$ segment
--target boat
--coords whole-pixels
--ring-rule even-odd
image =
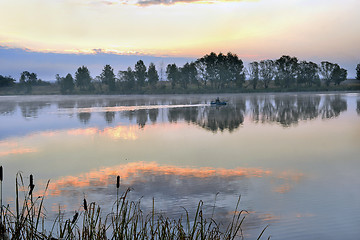
[[[218,97],[215,101],[211,101],[211,105],[216,105],[217,106],[221,105],[225,105],[228,104],[224,101],[220,101]]]

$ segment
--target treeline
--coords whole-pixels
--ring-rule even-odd
[[[23,71],[25,72],[22,72],[18,83],[17,84],[15,79],[9,76],[4,76],[0,75],[0,88],[3,87],[12,87],[16,85],[25,91],[25,93],[31,93],[33,85],[34,86],[48,86],[52,84],[49,82],[44,81],[38,78],[36,73],[31,73],[27,71]]]
[[[217,54],[213,52],[200,58],[193,62],[187,63],[182,66],[178,66],[174,63],[157,69],[153,62],[147,68],[142,60],[137,61],[133,69],[129,67],[124,71],[119,71],[116,75],[111,65],[105,65],[100,75],[95,77],[91,77],[89,69],[85,66],[79,67],[73,77],[70,73],[65,76],[56,75],[56,82],[60,87],[61,94],[88,93],[144,93],[159,92],[158,90],[173,92],[183,89],[222,91],[229,89],[243,89],[247,88],[258,89],[287,89],[306,88],[314,86],[318,87],[322,86],[339,85],[343,81],[347,79],[347,70],[334,63],[324,61],[319,65],[313,62],[304,61],[300,61],[295,57],[283,56],[275,60],[265,60],[252,62],[246,67],[241,59],[235,54],[229,53],[225,55],[221,53]],[[26,86],[27,92],[31,92],[31,86],[50,84],[37,79],[36,74],[25,71],[21,74],[19,85]],[[4,77],[0,75],[0,87],[15,85],[15,79],[8,77]],[[356,67],[357,77],[360,81],[360,63]]]

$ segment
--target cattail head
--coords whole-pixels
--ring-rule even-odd
[[[3,181],[3,168],[4,167],[0,166],[0,181]]]
[[[33,182],[33,176],[31,173],[30,177],[30,181],[29,188],[30,188],[29,195],[31,195],[35,186]]]
[[[85,198],[84,199],[83,203],[84,201],[84,209],[86,212],[88,208],[87,207],[87,202]]]
[[[78,217],[78,212],[76,212],[75,215],[74,215],[71,223],[74,224],[76,221]]]
[[[116,187],[119,188],[120,186],[120,176],[117,176],[117,183]]]

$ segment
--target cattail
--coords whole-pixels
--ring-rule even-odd
[[[75,215],[74,215],[71,223],[74,224],[76,221],[78,217],[78,212],[76,212]]]
[[[85,198],[84,199],[84,209],[86,212],[88,208],[87,207],[87,202]]]
[[[30,181],[29,188],[30,188],[29,195],[31,195],[35,186],[33,182],[33,176],[31,173],[30,177]]]
[[[0,166],[0,181],[3,181],[3,168],[4,167]]]
[[[116,184],[117,190],[120,186],[120,176],[117,176],[117,186]]]

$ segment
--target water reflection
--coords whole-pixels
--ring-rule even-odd
[[[325,96],[324,103],[321,108],[320,111],[321,114],[323,119],[334,118],[332,117],[337,117],[341,114],[340,113],[347,110],[347,103],[341,96],[337,95],[333,96]]]
[[[50,103],[42,101],[37,101],[33,102],[19,102],[18,105],[24,118],[37,118],[40,110],[46,107],[50,107]]]
[[[156,189],[160,192],[165,193],[168,195],[172,193],[187,196],[190,194],[214,193],[214,186],[218,189],[223,188],[223,192],[234,191],[235,186],[232,186],[236,179],[242,178],[261,177],[273,175],[271,171],[258,168],[237,168],[233,169],[215,168],[202,168],[180,167],[168,165],[160,165],[155,162],[131,162],[133,163],[124,164],[85,173],[78,176],[67,176],[52,182],[49,187],[51,195],[61,195],[70,189],[80,194],[85,190],[81,188],[89,187],[93,189],[94,186],[99,187],[105,187],[109,185],[113,185],[117,175],[121,175],[122,186],[126,188],[129,187],[147,195],[153,195]],[[291,175],[280,173],[277,178],[292,180]],[[175,191],[176,185],[178,187]],[[204,185],[201,187],[198,185]]]
[[[160,115],[160,121],[167,121],[171,123],[176,123],[182,121],[199,126],[206,130],[214,132],[228,130],[230,133],[244,123],[244,119],[248,116],[254,123],[277,123],[284,127],[288,127],[296,125],[301,121],[310,120],[318,118],[327,119],[337,117],[343,112],[347,110],[347,101],[343,95],[339,94],[328,94],[324,95],[308,94],[288,95],[284,94],[268,95],[259,95],[230,95],[227,98],[228,105],[219,107],[213,107],[208,104],[213,97],[202,96],[182,97],[183,96],[171,97],[153,97],[149,96],[125,97],[94,97],[83,98],[79,97],[55,98],[54,100],[46,99],[26,99],[15,102],[7,99],[0,101],[0,115],[6,115],[13,114],[18,106],[20,110],[21,114],[24,118],[37,118],[40,110],[55,105],[59,114],[77,115],[78,120],[85,125],[89,124],[92,120],[92,114],[101,114],[106,124],[111,125],[117,122],[134,122],[141,128],[150,123],[155,124],[158,120]],[[357,100],[357,112],[360,113],[359,100]],[[118,118],[115,112],[119,112]]]
[[[87,112],[79,112],[77,116],[81,123],[86,124],[84,125],[88,124],[91,117],[91,113]]]

